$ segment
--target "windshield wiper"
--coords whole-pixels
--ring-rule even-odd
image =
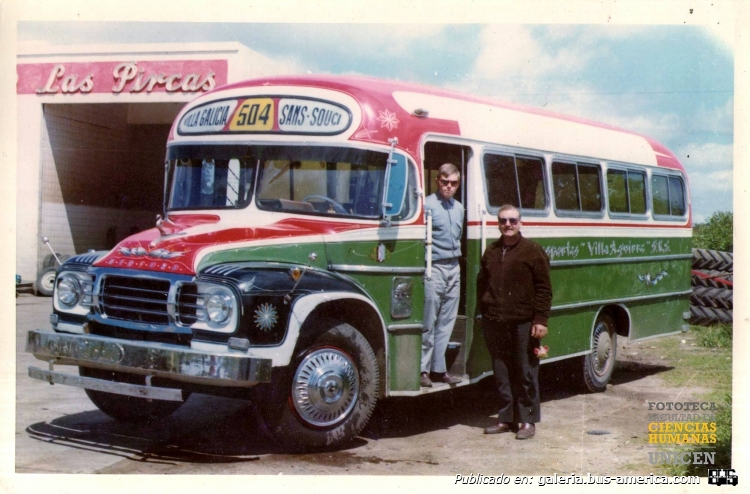
[[[289,169],[293,162],[289,162],[278,172],[269,180],[268,185],[272,184],[273,183],[284,173]]]

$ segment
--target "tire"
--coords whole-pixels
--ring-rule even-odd
[[[592,352],[583,357],[583,377],[582,382],[585,389],[591,392],[601,392],[605,390],[613,372],[615,365],[617,342],[617,338],[614,321],[608,314],[600,314],[595,324],[592,337]]]
[[[48,254],[44,259],[42,264],[42,268],[54,267],[58,267],[59,265],[56,258],[52,254]],[[61,263],[71,257],[66,255],[57,254],[57,257]]]
[[[718,323],[732,323],[733,319],[733,311],[720,308],[715,308],[692,305],[690,305],[691,317],[690,324],[697,325],[704,325],[706,326]]]
[[[115,420],[132,423],[147,423],[155,422],[170,415],[182,406],[184,402],[157,400],[148,401],[147,399],[93,390],[85,389],[86,394],[97,408]],[[144,384],[144,377],[135,375],[89,368],[79,367],[79,372],[81,376],[120,382],[125,382],[133,384]],[[190,394],[183,391],[183,400],[187,400]]]
[[[274,369],[273,381],[256,400],[266,432],[287,450],[297,452],[337,449],[353,440],[366,426],[373,412],[378,398],[379,384],[379,372],[375,354],[365,337],[349,324],[326,321],[322,333],[288,367]]]
[[[53,267],[49,267],[42,270],[33,286],[35,295],[48,297],[53,295],[54,287],[56,276],[57,268]]]
[[[733,271],[733,253],[714,250],[693,248],[692,250],[693,254],[693,269],[702,269],[726,271]]]

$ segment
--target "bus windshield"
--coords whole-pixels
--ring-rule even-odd
[[[340,147],[302,146],[183,146],[169,149],[170,179],[171,183],[168,210],[239,209],[246,207],[254,199],[258,208],[263,210],[325,215],[373,218],[380,216],[387,158],[388,153]]]

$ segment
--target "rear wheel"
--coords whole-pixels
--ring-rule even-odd
[[[329,322],[329,329],[325,331],[287,368],[274,370],[274,379],[264,394],[256,400],[266,427],[271,436],[289,450],[301,451],[337,448],[351,441],[364,429],[372,414],[378,397],[379,375],[375,354],[363,335],[349,324]]]
[[[85,389],[87,395],[97,408],[109,416],[119,421],[135,423],[147,423],[157,421],[174,413],[185,402],[154,400],[105,392]],[[144,384],[144,377],[140,376],[90,368],[79,367],[79,372],[81,376],[133,384]],[[189,395],[183,391],[183,400],[187,399]]]
[[[595,324],[592,337],[592,352],[583,357],[583,383],[586,389],[593,392],[600,392],[605,390],[613,372],[615,365],[617,342],[617,336],[615,330],[615,323],[609,314],[600,314]]]

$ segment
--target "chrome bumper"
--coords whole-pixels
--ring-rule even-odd
[[[271,380],[272,359],[255,358],[240,354],[224,353],[209,353],[175,345],[123,340],[93,335],[80,335],[56,333],[34,329],[28,333],[26,351],[33,354],[36,358],[48,362],[50,366],[50,372],[30,367],[30,376],[42,380],[89,388],[85,384],[86,380],[73,379],[53,380],[52,366],[57,365],[76,365],[149,376],[168,378],[175,381],[205,385],[236,387],[248,387]]]

